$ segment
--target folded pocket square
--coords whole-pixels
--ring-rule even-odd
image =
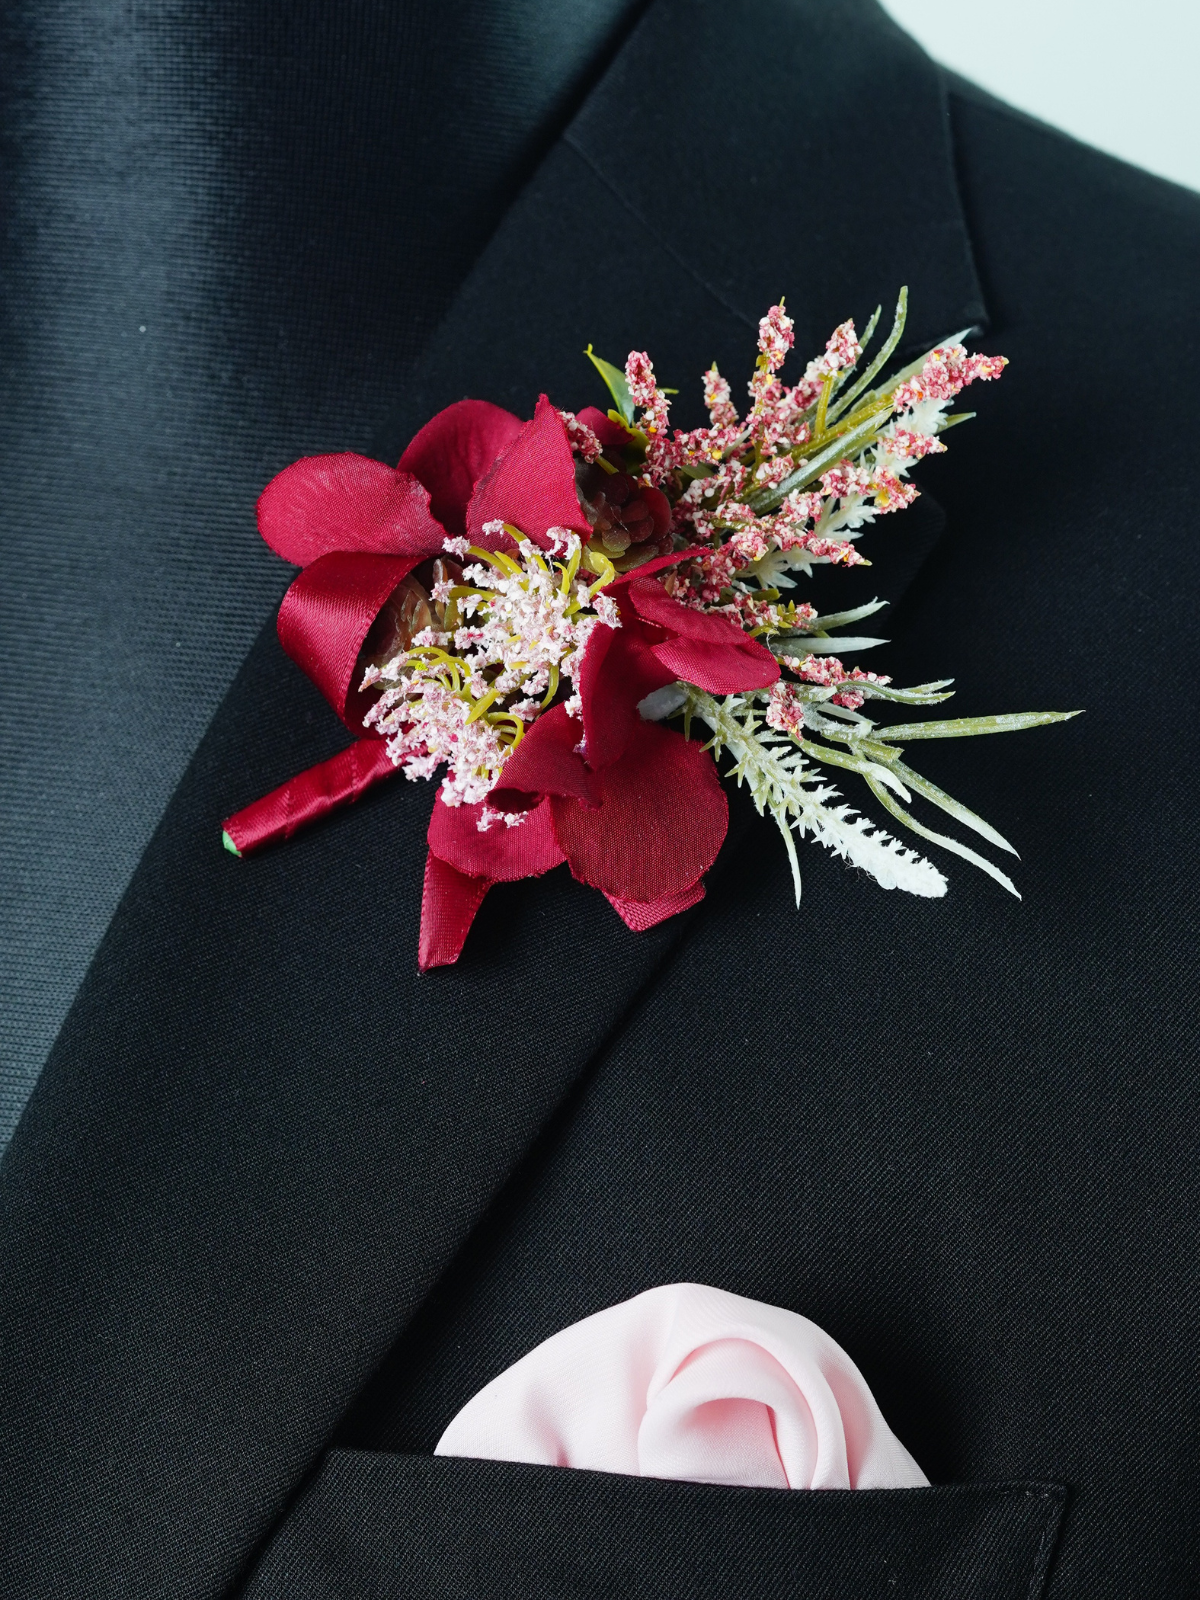
[[[929,1480],[888,1427],[861,1373],[834,1340],[801,1315],[701,1285],[681,1284],[656,1288],[576,1323],[549,1338],[487,1385],[455,1416],[436,1447],[436,1454],[591,1469],[628,1475],[759,1488],[895,1488],[925,1486]]]

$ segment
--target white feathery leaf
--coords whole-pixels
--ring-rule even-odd
[[[800,891],[799,869],[791,832],[810,833],[830,850],[870,874],[882,888],[898,888],[927,898],[946,894],[946,879],[930,862],[904,846],[844,802],[830,805],[841,797],[791,740],[763,729],[750,700],[730,696],[723,702],[689,685],[689,710],[710,728],[713,736],[706,747],[718,754],[729,753],[735,764],[730,774],[746,785],[760,813],[770,811],[787,840],[797,899]]]
[[[943,897],[947,890],[947,880],[933,864],[905,846],[864,817],[853,813],[849,805],[825,810],[817,837],[833,851],[869,873],[880,886],[886,889],[898,888],[922,897]]]

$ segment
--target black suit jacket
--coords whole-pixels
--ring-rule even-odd
[[[527,413],[541,388],[563,406],[597,399],[578,351],[649,348],[664,379],[691,387],[707,363],[744,373],[758,316],[783,291],[803,350],[908,282],[914,347],[972,324],[1013,364],[927,473],[919,507],[870,533],[871,587],[895,601],[886,668],[904,682],[956,674],[962,712],[1087,705],[1088,716],[1045,732],[931,748],[927,769],[1020,844],[1020,904],[962,865],[944,902],[886,894],[809,846],[798,913],[777,837],[734,793],[730,835],[701,906],[641,936],[562,870],[490,893],[457,967],[418,978],[415,954],[430,786],[397,782],[279,850],[237,864],[219,850],[219,818],[340,745],[333,718],[264,627],[168,808],[81,988],[0,1170],[0,1537],[12,1596],[764,1596],[1081,1597],[1187,1593],[1197,1583],[1194,1137],[1191,590],[1198,566],[1187,476],[1198,321],[1192,290],[1200,208],[1194,198],[1076,145],[940,76],[872,5],[652,0],[501,221],[395,394],[381,395],[378,453],[391,459],[428,414],[468,392]],[[815,1495],[709,1488],[430,1457],[440,1430],[477,1387],[558,1327],[654,1284],[694,1278],[803,1312],[845,1345],[934,1489]]]

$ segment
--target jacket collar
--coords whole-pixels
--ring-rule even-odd
[[[469,391],[528,413],[540,389],[570,409],[604,399],[579,352],[589,340],[618,361],[629,348],[648,348],[661,375],[684,390],[677,405],[685,421],[698,412],[699,373],[716,355],[735,384],[750,373],[758,318],[784,294],[801,355],[816,354],[835,325],[852,314],[860,328],[881,301],[885,328],[900,285],[908,284],[910,313],[903,347],[914,352],[956,331],[987,323],[955,179],[949,119],[940,72],[872,0],[730,0],[655,0],[528,187],[510,209],[413,373],[411,385],[384,438],[391,454],[433,410]]]
[[[802,354],[818,352],[835,324],[854,314],[860,327],[879,300],[889,312],[901,283],[909,284],[912,313],[906,342],[917,347],[983,320],[984,310],[953,176],[948,119],[939,73],[922,51],[869,0],[789,0],[733,0],[733,4],[697,5],[690,0],[659,0],[565,137],[645,228],[728,309],[750,326],[785,292]]]
[[[681,389],[675,412],[686,426],[701,422],[699,374],[715,359],[737,389],[752,368],[758,319],[784,294],[802,360],[819,352],[834,326],[853,315],[860,330],[880,302],[886,330],[898,289],[909,288],[909,315],[901,353],[915,354],[957,331],[987,326],[987,316],[956,183],[943,76],[921,49],[870,0],[735,0],[726,4],[655,0],[492,238],[413,372],[401,404],[378,440],[376,454],[393,459],[430,414],[465,395],[482,396],[527,416],[542,390],[564,409],[608,403],[581,351],[590,342],[618,364],[631,347],[649,351],[661,380]],[[905,517],[903,530],[870,548],[871,566],[838,576],[837,605],[854,605],[877,595],[896,605],[939,540],[945,519],[927,493]]]

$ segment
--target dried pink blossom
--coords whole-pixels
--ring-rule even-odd
[[[625,376],[634,405],[647,410],[653,410],[661,398],[650,357],[646,352],[631,351],[626,359]]]
[[[756,488],[771,488],[777,486],[795,470],[796,462],[790,455],[781,455],[763,461],[754,471],[753,477]]]
[[[814,558],[836,565],[852,566],[866,563],[866,559],[851,542],[814,537],[807,541],[805,547]]]
[[[857,668],[848,671],[836,656],[812,654],[801,658],[790,658],[787,664],[793,672],[807,683],[822,687],[832,687],[847,683],[864,682],[886,685],[892,681],[890,677]],[[832,697],[834,702],[855,709],[863,703],[864,695],[848,691]]]
[[[730,386],[727,380],[722,377],[715,364],[703,375],[704,399],[713,430],[736,429],[739,422],[738,412],[732,402]]]
[[[627,357],[625,375],[633,401],[643,412],[638,424],[648,440],[643,473],[652,486],[659,487],[670,474],[687,461],[689,437],[678,429],[672,437],[668,423],[670,401],[657,383],[649,356],[644,352],[634,351]]]
[[[853,320],[847,320],[836,329],[827,342],[825,353],[815,364],[817,371],[823,375],[831,375],[854,365],[862,355],[862,348],[857,336]]]
[[[804,720],[804,705],[795,686],[780,680],[771,688],[765,715],[767,725],[796,739],[802,738]]]
[[[858,467],[848,460],[844,460],[821,477],[820,483],[823,493],[828,496],[843,497],[854,495],[862,496],[870,492],[872,481],[871,473],[862,467]]]
[[[758,348],[770,371],[775,372],[781,367],[794,342],[794,321],[785,314],[783,303],[772,306],[759,323]]]
[[[913,503],[920,493],[916,486],[903,480],[895,472],[880,467],[872,476],[870,490],[874,510],[880,515],[904,509]]]
[[[564,425],[573,451],[577,452],[586,463],[592,463],[603,453],[603,447],[600,440],[591,428],[580,420],[574,412],[560,410],[558,414]]]
[[[909,428],[898,425],[883,436],[883,442],[889,454],[897,458],[906,460],[919,459],[931,453],[944,453],[947,447],[936,436],[915,431]]]
[[[732,535],[728,543],[746,565],[765,557],[771,547],[767,536],[770,530],[770,523],[766,523],[766,532],[760,520],[756,518],[753,526],[744,527]]]
[[[962,344],[934,349],[926,358],[920,373],[899,386],[892,397],[895,412],[904,412],[923,400],[945,401],[952,399],[965,387],[977,379],[988,381],[1000,378],[1008,358],[987,356],[982,354],[968,355]]]

